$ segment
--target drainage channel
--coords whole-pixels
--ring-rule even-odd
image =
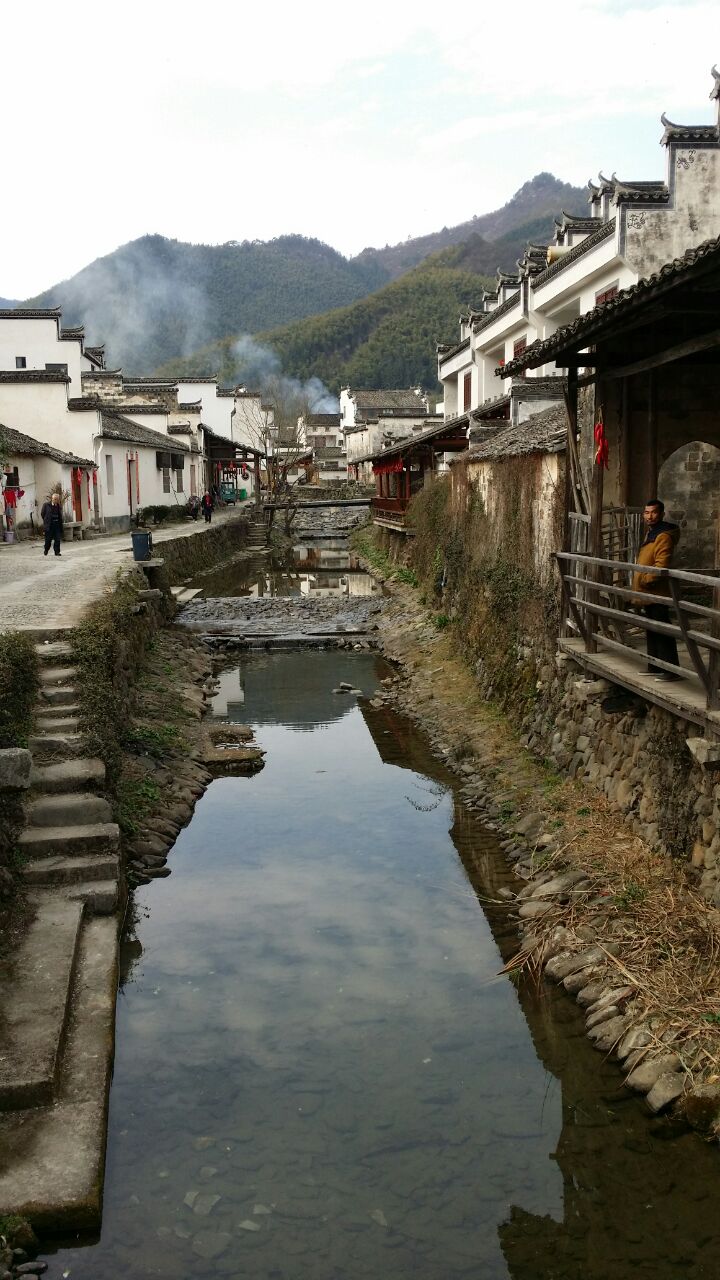
[[[102,1228],[98,1239],[58,1242],[45,1254],[54,1275],[90,1280],[233,1276],[257,1280],[358,1280],[362,1277],[511,1280],[670,1280],[717,1276],[718,1153],[648,1113],[586,1042],[579,1013],[566,997],[498,975],[517,944],[516,928],[500,892],[510,878],[495,840],[460,803],[456,785],[411,724],[367,700],[388,668],[374,655],[330,651],[248,655],[223,671],[213,713],[218,721],[249,723],[268,754],[260,774],[214,781],[171,854],[172,877],[139,890],[124,953]]]

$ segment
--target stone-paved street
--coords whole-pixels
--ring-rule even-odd
[[[83,541],[67,541],[62,543],[61,558],[56,558],[51,550],[47,558],[43,554],[43,542],[34,540],[8,544],[0,542],[0,595],[2,599],[0,630],[47,628],[75,625],[87,607],[113,582],[119,569],[128,567],[132,561],[130,532]],[[211,525],[192,521],[153,531],[153,543],[158,549],[165,540],[194,536],[203,536],[207,530],[234,519],[236,514],[234,509],[215,513]]]

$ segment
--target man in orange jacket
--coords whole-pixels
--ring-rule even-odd
[[[680,536],[679,526],[664,520],[664,504],[655,498],[646,503],[643,514],[646,527],[646,535],[638,554],[638,564],[650,567],[666,569],[670,567],[673,554]],[[678,664],[677,642],[673,636],[648,630],[646,634],[648,659],[656,658],[669,663]],[[669,585],[658,575],[636,571],[633,577],[633,589],[639,592],[639,602],[643,593],[665,596],[670,596]],[[643,611],[648,619],[663,623],[671,623],[671,614],[667,605],[649,602],[643,605]],[[654,666],[649,660],[648,672],[653,673],[658,681],[669,682],[681,679],[680,675]]]

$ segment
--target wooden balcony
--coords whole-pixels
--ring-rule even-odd
[[[560,648],[573,656],[585,669],[696,723],[710,726],[720,733],[720,575],[714,571],[702,572],[657,569],[632,563],[594,557],[574,552],[557,553],[555,557],[560,574],[566,613],[565,634],[559,639]],[[678,664],[655,657],[650,660],[655,671],[648,672],[647,637],[649,632],[676,640]],[[658,579],[657,592],[632,590],[631,582],[635,570]],[[662,605],[668,609],[669,622],[650,619],[642,611],[644,605]],[[657,679],[658,670],[676,678],[668,683]]]
[[[410,535],[414,532],[406,528],[405,521],[406,512],[409,505],[409,500],[404,498],[377,496],[371,499],[371,514],[373,523]]]

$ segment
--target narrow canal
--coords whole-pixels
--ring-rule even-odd
[[[621,1085],[619,1073],[588,1046],[576,1006],[555,990],[515,984],[499,971],[516,946],[516,929],[498,892],[510,879],[493,838],[459,803],[456,785],[409,723],[355,695],[332,693],[343,680],[370,695],[388,669],[373,655],[330,651],[252,655],[225,670],[212,714],[252,725],[268,756],[260,774],[213,781],[171,854],[172,877],[138,890],[119,1003],[103,1222],[99,1240],[64,1243],[45,1256],[55,1274],[82,1280],[236,1277],[240,1280],[456,1280],[619,1280],[718,1277],[720,1161],[716,1151],[649,1114]]]

